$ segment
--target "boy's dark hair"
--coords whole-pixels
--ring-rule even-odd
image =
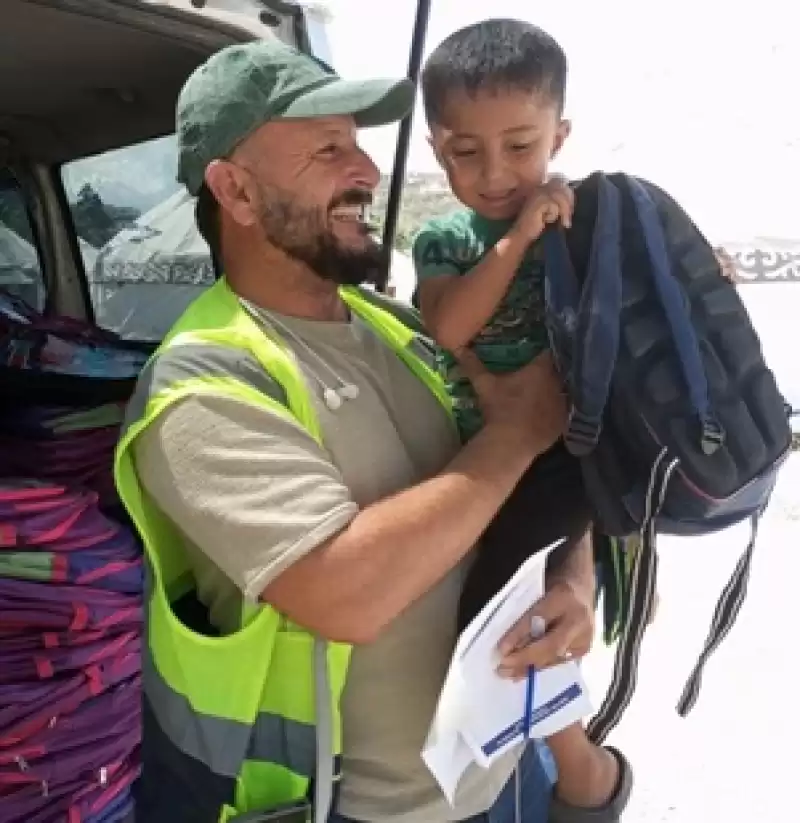
[[[448,95],[455,91],[460,91],[474,97],[479,91],[518,90],[547,94],[562,112],[565,102],[567,67],[567,58],[562,48],[551,36],[535,25],[514,19],[490,19],[463,28],[450,35],[435,49],[426,62],[421,75],[421,83],[425,112],[429,125],[441,122]]]

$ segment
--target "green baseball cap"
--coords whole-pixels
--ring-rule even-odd
[[[266,122],[277,119],[311,118],[338,115],[353,115],[359,127],[380,126],[400,120],[411,110],[414,96],[413,84],[407,79],[342,80],[328,65],[283,43],[277,37],[224,48],[193,72],[183,87],[177,103],[176,116],[179,161],[178,178],[194,196],[202,186],[206,168],[213,160],[225,157],[247,136]]]

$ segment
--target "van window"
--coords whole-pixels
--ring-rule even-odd
[[[46,298],[46,288],[40,254],[32,220],[23,188],[12,172],[7,169],[0,169],[0,290],[23,300],[38,311],[43,310]]]
[[[170,135],[72,162],[61,167],[62,178],[86,272],[96,323],[129,339],[152,341],[160,340],[189,303],[214,280],[210,251],[197,230],[194,218],[194,200],[176,180],[177,158],[175,136]]]

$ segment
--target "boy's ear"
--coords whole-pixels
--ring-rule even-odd
[[[554,159],[558,155],[571,132],[571,121],[563,119],[560,122],[556,132],[554,142],[551,151],[550,160]]]

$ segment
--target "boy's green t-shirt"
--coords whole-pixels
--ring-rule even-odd
[[[526,364],[549,346],[544,313],[544,260],[541,244],[533,243],[526,255],[502,302],[486,326],[472,341],[471,348],[491,372],[512,372]],[[463,275],[472,269],[511,228],[513,221],[494,221],[485,219],[471,210],[463,209],[427,222],[414,238],[412,253],[418,282],[441,275]],[[440,366],[447,380],[454,402],[456,414],[464,439],[471,437],[483,424],[471,383],[459,376],[452,356],[445,352],[440,359]]]

